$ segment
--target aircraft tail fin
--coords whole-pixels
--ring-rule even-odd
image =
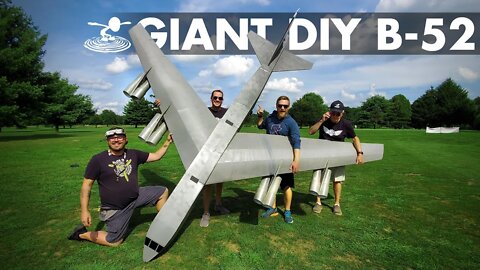
[[[314,64],[291,53],[284,48],[287,41],[289,30],[297,14],[298,9],[293,16],[293,17],[286,29],[285,32],[277,46],[251,31],[248,34],[248,38],[262,66],[269,68],[274,72],[279,71],[309,70]]]
[[[262,66],[268,67],[272,65],[271,60],[272,56],[272,52],[275,52],[276,45],[263,38],[254,32],[250,31],[248,34],[248,38],[254,50],[256,55]],[[279,56],[280,57],[277,62],[274,62],[273,72],[283,71],[306,70],[311,69],[314,64],[304,59],[297,56],[286,50],[283,50]]]

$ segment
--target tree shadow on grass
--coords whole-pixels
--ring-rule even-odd
[[[53,134],[42,134],[22,135],[11,135],[13,136],[8,135],[4,136],[0,136],[0,142],[18,141],[27,140],[49,139],[57,139],[69,137],[73,137],[76,135],[72,134],[60,134],[57,133]]]

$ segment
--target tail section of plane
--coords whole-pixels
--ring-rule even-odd
[[[274,56],[272,53],[275,49],[275,45],[252,31],[248,32],[248,38],[253,48],[258,59],[262,66],[267,67],[271,67],[274,63],[273,70],[275,72],[284,71],[307,70],[312,68],[313,64],[310,62],[300,57],[299,57],[284,49],[277,57],[279,61],[271,62]]]

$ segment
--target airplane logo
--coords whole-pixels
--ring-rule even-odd
[[[205,185],[256,177],[271,176],[276,179],[276,175],[290,172],[290,164],[293,158],[292,148],[287,137],[278,135],[242,133],[238,132],[243,121],[254,106],[273,72],[310,69],[313,64],[287,51],[284,45],[292,19],[282,39],[275,45],[252,31],[248,33],[248,38],[261,65],[244,87],[221,119],[215,119],[206,106],[176,67],[162,52],[141,25],[134,26],[129,32],[144,70],[123,92],[128,96],[135,99],[142,98],[151,86],[156,98],[162,101],[160,105],[161,112],[156,115],[138,136],[149,144],[157,144],[167,129],[175,136],[176,147],[186,171],[164,205],[151,224],[144,243],[143,259],[146,263],[165,252],[172,244],[175,237],[189,213],[197,197]],[[302,137],[302,156],[299,167],[302,171],[325,169],[327,165],[331,167],[355,164],[356,152],[350,143],[336,142]],[[362,146],[365,162],[383,159],[383,145],[363,143]]]
[[[118,17],[113,17],[109,19],[108,25],[101,24],[96,22],[88,22],[88,25],[95,26],[100,26],[104,28],[100,32],[100,36],[94,37],[87,39],[84,43],[84,47],[92,51],[103,53],[114,53],[123,51],[128,49],[131,45],[130,41],[122,37],[118,36],[113,36],[107,33],[107,31],[118,32],[120,29],[121,25],[132,24],[128,21],[122,23]]]
[[[327,127],[323,126],[323,129],[325,133],[332,137],[336,137],[340,135],[343,131],[342,130],[338,130],[328,129]]]

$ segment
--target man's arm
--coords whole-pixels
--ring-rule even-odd
[[[319,129],[322,124],[329,118],[330,118],[330,114],[331,113],[327,112],[323,114],[321,119],[316,123],[309,128],[309,134],[312,135],[316,133]]]
[[[257,123],[257,127],[260,127],[262,125],[263,121],[263,112],[264,112],[263,108],[259,105],[258,104],[257,117],[258,115]]]
[[[356,136],[352,139],[352,143],[357,153],[356,164],[363,164],[364,162],[363,152],[362,149],[360,140],[358,136]]]
[[[81,215],[81,221],[83,225],[88,227],[91,226],[91,215],[88,208],[89,206],[89,202],[91,190],[94,182],[94,180],[84,178],[81,189],[80,195]]]
[[[300,149],[294,149],[293,152],[294,157],[292,162],[290,168],[292,172],[293,173],[297,173],[299,171],[300,167]]]
[[[293,160],[290,167],[290,170],[294,173],[298,172],[300,168],[300,149],[301,143],[300,134],[300,130],[297,123],[291,118],[293,121],[290,122],[289,127],[290,132],[289,133],[289,140],[292,145],[293,151]]]
[[[151,162],[160,160],[165,154],[169,147],[169,146],[173,141],[173,139],[172,134],[169,134],[166,141],[165,142],[157,151],[153,153],[149,153],[147,160],[147,162]]]

